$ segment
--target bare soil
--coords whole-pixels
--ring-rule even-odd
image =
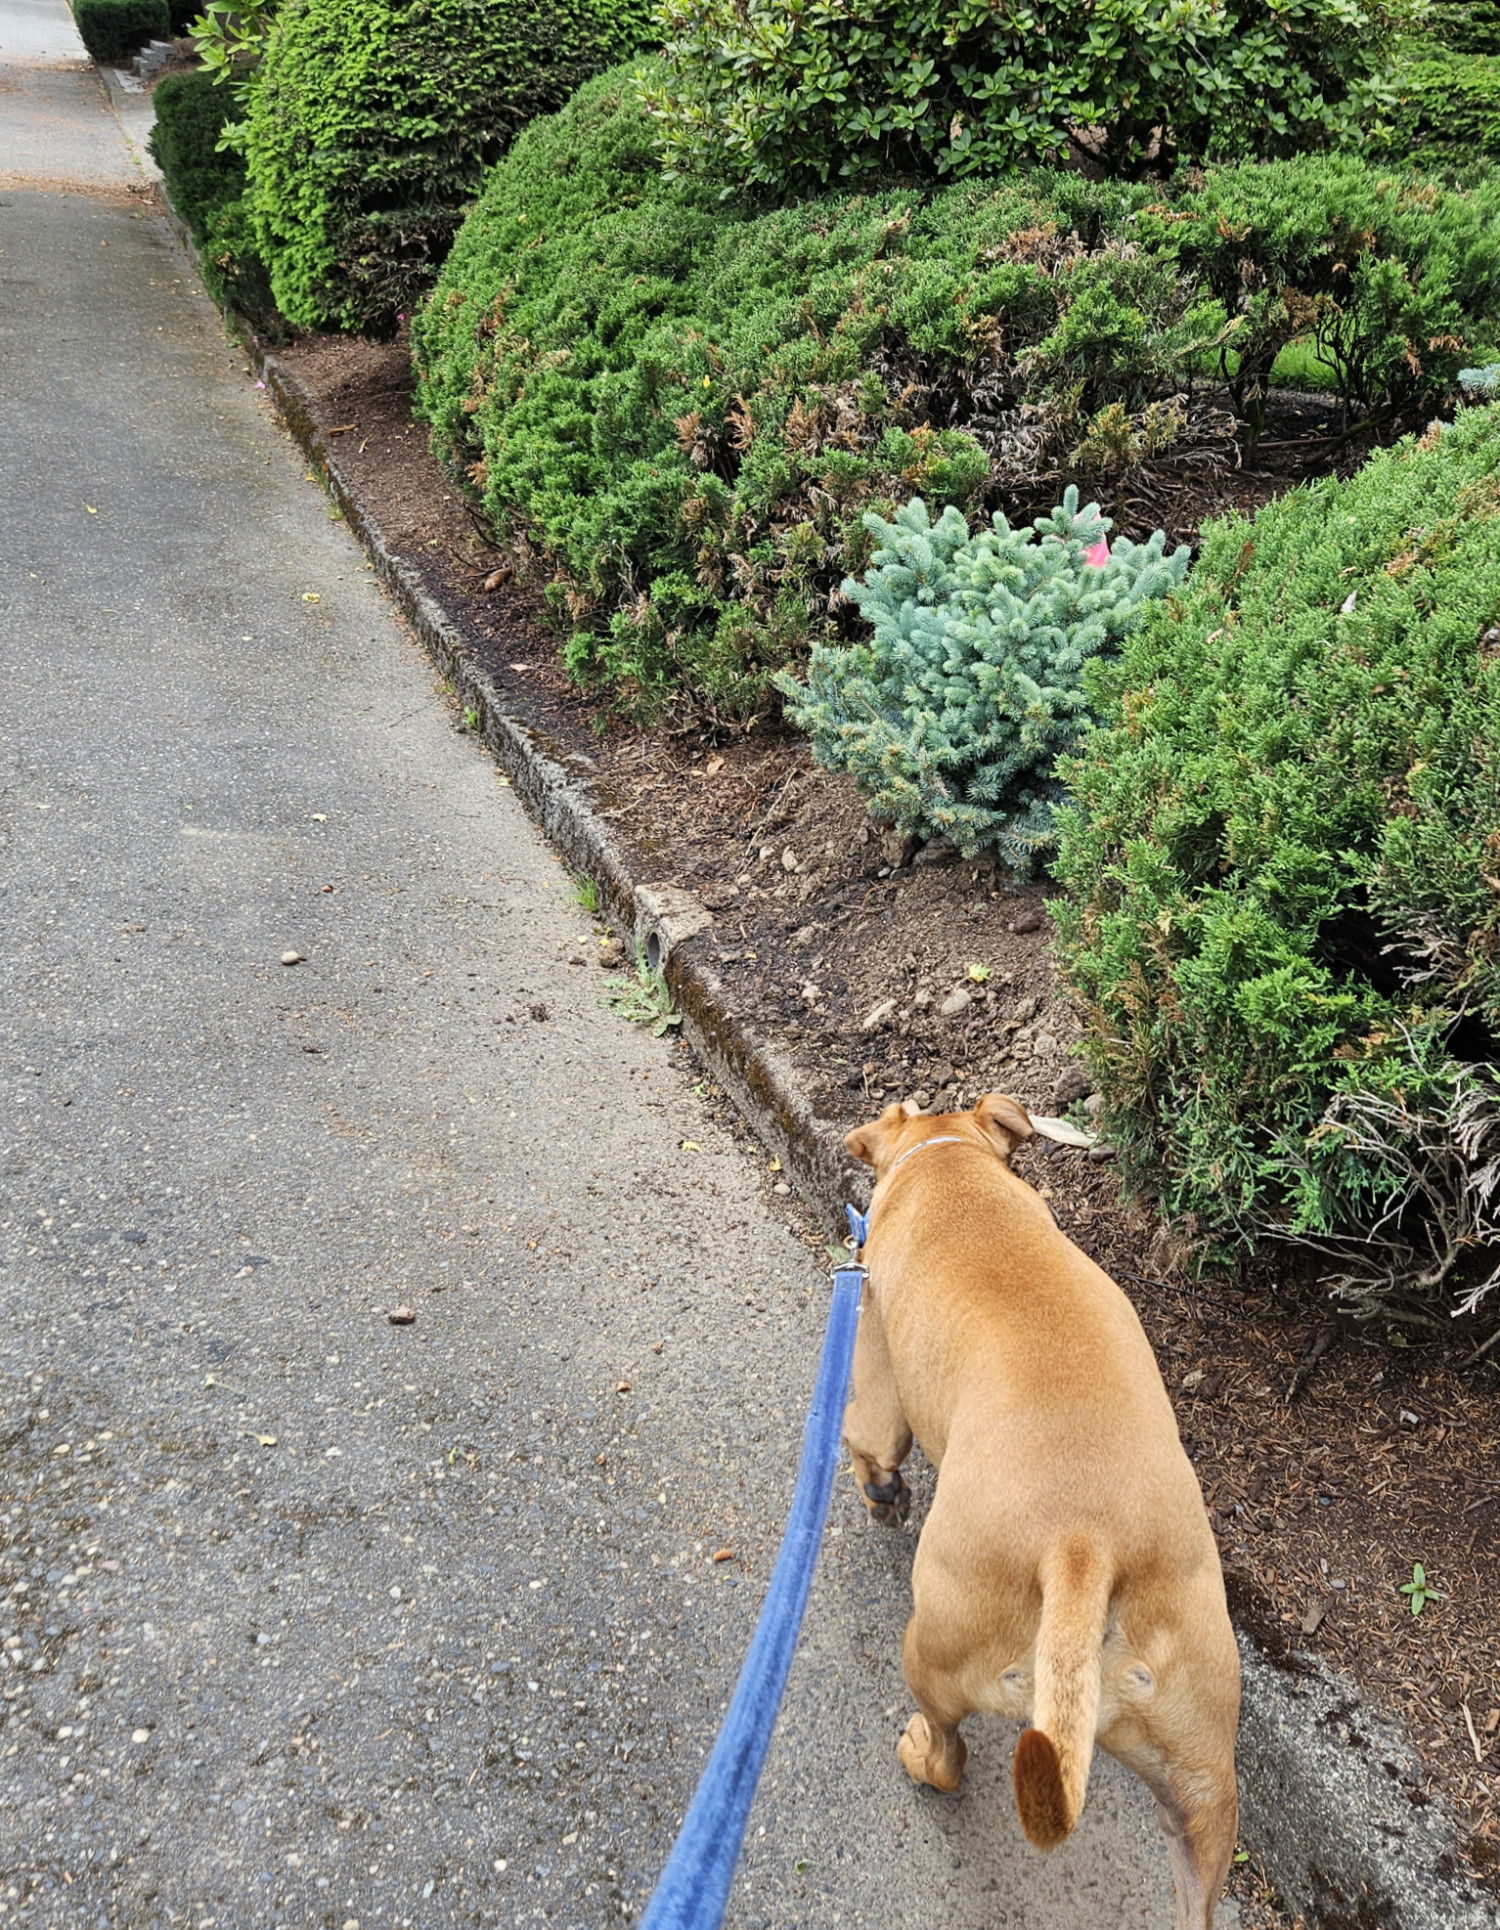
[[[404,345],[308,338],[284,354],[391,548],[417,566],[515,712],[588,767],[641,876],[698,891],[714,913],[717,964],[737,1006],[792,1054],[822,1115],[846,1129],[894,1097],[952,1110],[1000,1087],[1040,1112],[1062,1112],[1088,1095],[1072,1051],[1079,1025],[1055,979],[1042,888],[880,832],[849,780],[815,770],[802,740],[767,720],[727,742],[690,730],[627,728],[569,685],[535,603],[511,578],[486,591],[507,562],[428,452],[426,429],[410,417],[411,376]],[[1126,1287],[1154,1345],[1208,1500],[1237,1614],[1287,1668],[1320,1654],[1406,1721],[1430,1778],[1414,1803],[1441,1792],[1454,1804],[1471,1873],[1500,1894],[1500,1355],[1464,1364],[1473,1341],[1388,1337],[1335,1319],[1309,1267],[1284,1250],[1248,1255],[1235,1273],[1195,1279],[1182,1271],[1149,1205],[1122,1203],[1112,1167],[1083,1153],[1042,1146],[1018,1161],[1074,1239]],[[1255,507],[1306,474],[1354,466],[1364,451],[1334,442],[1321,404],[1286,402],[1256,471],[1221,479],[1214,506]],[[1236,1881],[1247,1930],[1276,1920],[1252,1870]],[[1418,1561],[1441,1595],[1415,1617],[1401,1589]]]

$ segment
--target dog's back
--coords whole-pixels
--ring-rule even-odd
[[[941,1473],[912,1574],[915,1605],[903,1661],[921,1710],[901,1742],[902,1761],[917,1779],[956,1787],[965,1751],[956,1726],[969,1709],[993,1709],[1032,1721],[1018,1745],[1012,1774],[1025,1833],[1042,1849],[1062,1841],[1078,1820],[1095,1739],[1141,1774],[1158,1797],[1175,1865],[1183,1930],[1208,1925],[1234,1837],[1233,1739],[1238,1707],[1238,1664],[1211,1527],[1153,1353],[1123,1292],[1059,1230],[1042,1199],[1009,1169],[1008,1154],[1031,1126],[1016,1102],[992,1094],[970,1115],[910,1116],[896,1107],[848,1140],[878,1171],[865,1259],[871,1273],[845,1430],[868,1506],[890,1490],[913,1433]]]

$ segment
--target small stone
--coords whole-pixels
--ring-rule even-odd
[[[895,1010],[896,1000],[892,997],[881,1002],[867,1014],[861,1025],[861,1034],[870,1034],[880,1029],[889,1022]]]
[[[790,846],[784,848],[781,857],[781,863],[783,870],[789,873],[794,873],[800,869],[799,860]]]
[[[776,1195],[785,1197],[789,1195],[791,1191],[789,1184],[784,1181],[778,1181],[774,1186],[773,1190]]]
[[[910,1096],[913,1103],[921,1110],[925,1111],[931,1105],[932,1095],[927,1089],[917,1089]]]
[[[1087,1155],[1088,1159],[1096,1163],[1101,1163],[1112,1161],[1116,1155],[1116,1150],[1113,1145],[1101,1143],[1091,1147]]]
[[[912,834],[902,832],[893,828],[889,828],[881,833],[880,840],[882,855],[891,869],[899,869],[911,863],[918,846],[918,839]]]
[[[631,1383],[627,1380],[623,1380],[616,1384],[615,1392],[624,1394],[631,1391]]]
[[[502,566],[489,573],[484,580],[482,587],[485,593],[492,593],[512,579],[513,572],[511,568]]]
[[[1053,1103],[1061,1110],[1084,1099],[1091,1090],[1091,1079],[1082,1066],[1074,1062],[1067,1067],[1058,1080],[1054,1089]]]
[[[791,947],[800,949],[810,944],[817,934],[817,928],[812,925],[807,925],[795,932],[789,941]]]
[[[1041,930],[1044,923],[1041,913],[1034,909],[1026,909],[1018,914],[1011,922],[1009,928],[1012,934],[1023,935]]]
[[[294,966],[304,961],[303,955],[296,950],[290,948],[282,953],[280,961],[283,966]]]
[[[930,840],[917,852],[912,860],[914,865],[921,866],[945,864],[956,859],[958,855],[956,847],[948,837],[940,835]]]
[[[597,954],[597,961],[602,968],[613,969],[623,964],[625,955],[623,943],[616,937],[610,936],[600,941]]]
[[[1097,1092],[1092,1092],[1083,1101],[1084,1110],[1091,1117],[1097,1119],[1102,1113],[1105,1103],[1103,1095]]]
[[[396,1326],[402,1326],[413,1324],[416,1317],[413,1309],[406,1305],[400,1305],[390,1310],[387,1317],[389,1323]]]
[[[132,1733],[131,1739],[134,1744],[141,1745],[150,1741],[150,1731],[145,1728],[137,1728]]]
[[[938,1008],[941,1017],[951,1018],[961,1015],[972,1003],[972,996],[964,987],[959,987],[946,998]]]

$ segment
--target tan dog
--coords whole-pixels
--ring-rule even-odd
[[[1176,1880],[1178,1930],[1210,1930],[1235,1846],[1237,1817],[1234,1747],[1239,1705],[1239,1666],[1213,1533],[1152,1350],[1125,1294],[1058,1229],[1045,1202],[1009,1168],[1010,1153],[1034,1128],[1016,1100],[991,1093],[971,1113],[929,1116],[896,1104],[846,1138],[850,1152],[876,1169],[865,1286],[844,1434],[862,1496],[876,1520],[904,1519],[910,1497],[899,1471],[915,1436],[941,1475],[913,1565],[914,1612],[903,1645],[904,1674],[918,1705],[897,1751],[913,1780],[956,1790],[967,1753],[957,1725],[975,1710],[1029,1720],[1014,1754],[1013,1783],[1021,1824],[1032,1844],[1050,1850],[1071,1832],[1081,1812],[1095,1741],[1140,1776],[1156,1797]]]

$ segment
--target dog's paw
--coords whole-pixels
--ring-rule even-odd
[[[898,1759],[914,1782],[932,1786],[946,1793],[956,1791],[960,1784],[967,1755],[966,1745],[957,1733],[953,1733],[951,1750],[944,1752],[935,1748],[929,1724],[921,1712],[916,1712],[897,1744]]]
[[[898,1468],[885,1483],[867,1482],[863,1484],[863,1492],[870,1515],[876,1521],[884,1525],[902,1525],[908,1517],[911,1504],[911,1492]]]

